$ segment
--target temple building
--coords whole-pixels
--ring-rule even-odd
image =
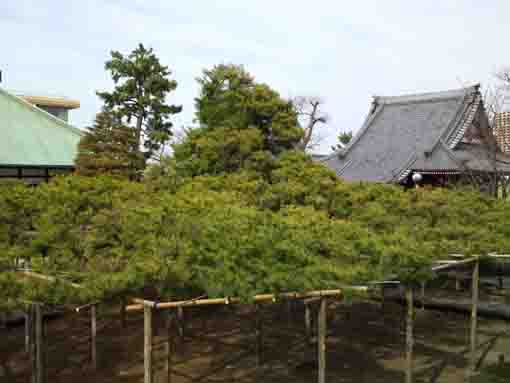
[[[71,172],[74,168],[74,160],[77,153],[77,146],[81,136],[81,131],[68,123],[68,111],[79,107],[79,102],[60,97],[47,97],[28,95],[16,95],[0,87],[0,183],[15,179],[21,179],[32,184],[36,184],[46,180],[57,174]]]
[[[478,85],[455,90],[390,97],[374,97],[370,110],[363,125],[347,146],[320,160],[347,181],[364,181],[394,183],[413,186],[413,174],[420,174],[414,179],[419,179],[425,184],[443,186],[471,178],[483,179],[492,177],[496,175],[505,177],[510,174],[510,156],[501,151],[492,132]]]

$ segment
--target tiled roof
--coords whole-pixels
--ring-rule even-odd
[[[480,113],[485,113],[477,84],[468,88],[432,93],[427,93],[393,97],[375,97],[370,112],[361,128],[347,147],[334,153],[322,161],[336,171],[339,176],[350,181],[400,182],[410,174],[413,169],[432,169],[436,170],[461,169],[469,164],[476,170],[489,170],[485,161],[479,158],[479,150],[472,150],[473,145],[460,147],[466,134],[476,117],[480,117]]]

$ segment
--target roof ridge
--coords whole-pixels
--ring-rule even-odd
[[[452,98],[463,97],[469,94],[478,92],[480,84],[476,84],[469,87],[432,92],[416,93],[412,93],[395,96],[374,96],[374,101],[378,103],[388,104],[420,102],[425,101],[430,101],[435,99],[440,100]]]
[[[34,105],[22,98],[14,94],[13,94],[1,87],[0,88],[0,92],[8,97],[30,109],[44,116],[48,119],[56,123],[62,127],[67,129],[80,136],[84,133],[80,129],[51,114],[40,108]]]

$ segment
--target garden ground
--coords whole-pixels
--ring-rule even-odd
[[[286,304],[261,306],[263,342],[260,369],[255,368],[256,360],[253,306],[246,305],[186,309],[186,326],[183,340],[175,336],[172,383],[190,382],[185,376],[204,382],[311,382],[316,381],[315,346],[306,342],[303,307],[294,306],[290,312]],[[383,309],[379,303],[367,300],[350,304],[331,301],[328,313],[327,382],[357,383],[361,382],[391,383],[404,381],[404,348],[405,332],[403,306],[387,302]],[[117,307],[105,307],[98,314],[106,320],[100,321],[98,333],[98,368],[96,372],[90,370],[87,313],[71,314],[48,321],[47,330],[47,382],[89,382],[128,383],[143,382],[143,313],[129,313],[126,329],[121,327]],[[415,382],[463,383],[468,355],[469,318],[465,315],[417,309],[415,325]],[[3,329],[0,346],[2,373],[13,383],[29,382],[29,362],[23,347],[24,336],[23,327]],[[484,365],[496,363],[499,357],[510,349],[509,324],[502,321],[479,318],[479,358]],[[163,315],[155,315],[154,359],[155,383],[166,382],[164,342],[166,338]]]

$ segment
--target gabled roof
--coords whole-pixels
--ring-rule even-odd
[[[77,146],[82,134],[80,130],[70,125],[58,118],[34,106],[28,102],[0,88],[0,166],[40,166],[49,167],[74,166],[74,159],[77,153]]]
[[[337,151],[322,161],[337,172],[339,176],[350,181],[399,182],[405,179],[414,169],[427,170],[445,170],[464,171],[467,165],[472,170],[490,171],[486,160],[480,157],[481,145],[460,146],[475,119],[487,120],[478,84],[472,87],[433,93],[426,93],[392,97],[375,97],[370,111],[362,127],[347,147]]]

